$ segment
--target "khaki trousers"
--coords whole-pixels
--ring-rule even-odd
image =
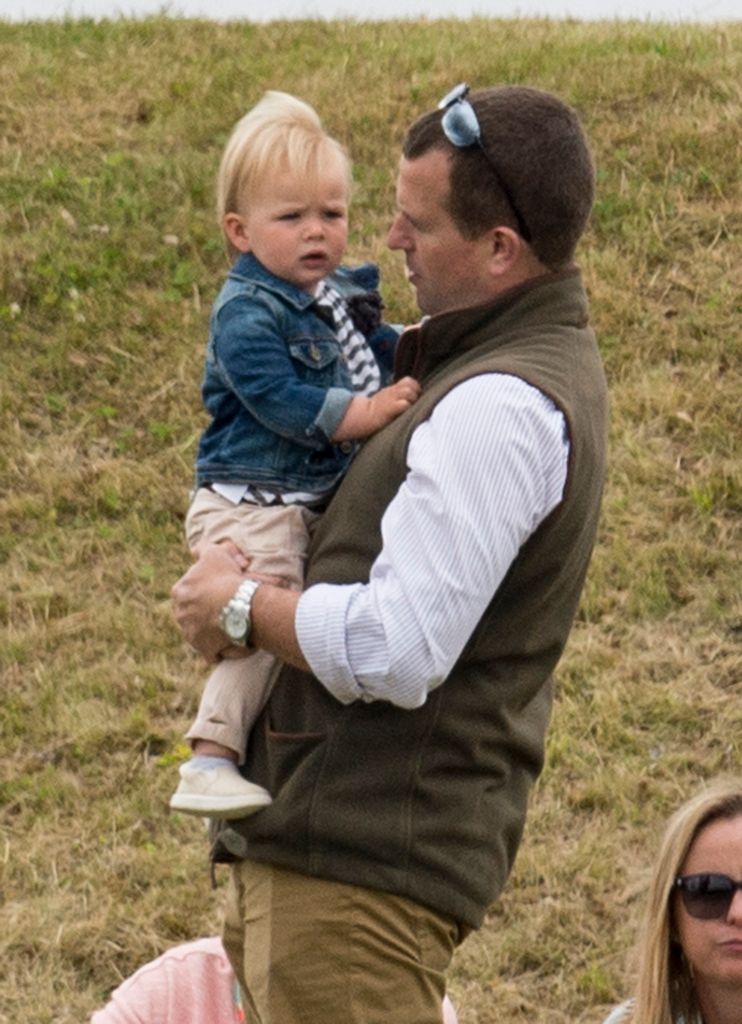
[[[223,934],[224,946],[244,993],[246,1017],[250,1024],[441,1024],[446,969],[462,933],[457,923],[400,896],[303,875],[267,864],[242,861],[233,866]]]
[[[251,569],[283,578],[292,589],[302,589],[308,538],[319,514],[299,505],[264,507],[243,502],[237,505],[206,488],[200,488],[195,495],[186,518],[186,538],[190,549],[200,542],[218,543],[231,539],[251,560]],[[237,752],[240,764],[244,761],[248,733],[268,698],[277,667],[275,659],[264,651],[259,651],[245,659],[223,660],[212,672],[205,686],[195,720],[185,738],[212,740]]]

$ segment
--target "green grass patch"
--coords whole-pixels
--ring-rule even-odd
[[[449,982],[462,1024],[593,1024],[630,989],[632,947],[647,867],[665,817],[702,779],[739,769],[742,758],[739,435],[738,121],[742,27],[485,19],[399,24],[302,22],[217,24],[161,18],[0,25],[0,335],[1,339],[0,660],[4,695],[0,715],[0,950],[5,970],[0,1018],[62,1024],[84,1020],[123,976],[171,943],[217,930],[224,888],[211,892],[203,825],[166,809],[205,672],[180,639],[169,612],[169,587],[189,561],[181,533],[197,437],[204,422],[199,390],[208,312],[227,265],[213,210],[213,183],[221,149],[235,120],[269,88],[285,89],[311,101],[353,157],[352,257],[381,262],[388,318],[407,323],[417,315],[398,255],[385,250],[400,141],[407,123],[459,81],[526,83],[558,92],[580,110],[592,141],[599,176],[595,212],[579,253],[612,392],[611,454],[601,531],[576,626],[558,675],[548,755],[513,878],[484,925],[458,952]]]

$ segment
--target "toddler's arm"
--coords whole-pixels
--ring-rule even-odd
[[[418,399],[421,389],[419,384],[413,377],[404,377],[393,384],[383,388],[370,397],[360,396],[353,397],[331,439],[335,443],[350,440],[359,440],[367,437],[379,430],[409,408]]]

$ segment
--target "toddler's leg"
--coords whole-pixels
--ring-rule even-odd
[[[262,651],[245,658],[223,660],[216,665],[208,679],[204,688],[195,720],[186,734],[186,738],[193,744],[195,740],[207,740],[226,748],[236,754],[231,759],[240,765],[244,760],[246,734],[265,704],[276,663],[273,657]]]
[[[215,818],[234,819],[253,813],[271,802],[269,792],[240,775],[237,765],[242,762],[246,734],[268,697],[271,679],[276,667],[275,659],[263,652],[258,652],[250,658],[221,661],[209,677],[202,696],[197,717],[186,736],[195,746],[195,755],[180,768],[180,783],[170,802],[172,808],[183,812]],[[199,752],[198,740],[206,741],[208,755]]]
[[[195,756],[180,768],[180,783],[169,804],[174,809],[215,818],[238,818],[250,814],[271,802],[268,791],[242,777],[236,766],[244,761],[245,749],[250,730],[268,698],[273,677],[278,670],[275,658],[261,651],[245,659],[226,660],[220,663],[207,681],[196,720],[186,736],[194,744]],[[301,589],[309,531],[318,518],[316,514],[298,506],[264,508],[245,504],[233,506],[215,493],[203,489],[198,492],[189,512],[186,527],[190,545],[202,540],[217,542],[229,538],[251,557],[252,570],[279,576],[292,588]],[[207,741],[209,756],[205,757],[199,754],[199,741]]]

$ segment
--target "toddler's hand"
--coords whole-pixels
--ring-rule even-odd
[[[337,443],[347,440],[361,440],[375,433],[409,408],[419,397],[421,390],[420,384],[413,377],[406,377],[382,389],[370,397],[362,396],[353,397],[338,428],[332,436],[332,440]]]
[[[413,378],[408,376],[382,389],[370,398],[369,402],[372,408],[372,416],[377,425],[373,428],[377,430],[384,426],[412,406],[422,392],[419,382]]]

